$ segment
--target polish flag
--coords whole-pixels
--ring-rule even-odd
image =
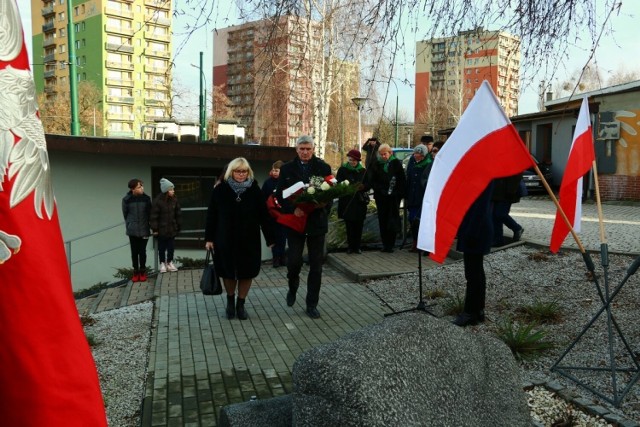
[[[595,157],[593,137],[589,115],[588,98],[584,97],[581,106],[568,159],[559,192],[559,203],[566,216],[575,232],[580,232],[581,226],[583,177],[591,168]],[[550,247],[551,253],[557,253],[561,245],[569,232],[568,228],[559,211],[557,211],[551,238]]]
[[[514,127],[502,109],[488,82],[484,81],[462,116],[455,130],[435,158],[425,192],[418,238],[418,248],[430,252],[430,256],[434,261],[442,263],[446,257],[464,216],[470,206],[493,179],[513,175],[521,172],[534,164],[533,160]]]
[[[88,343],[81,324],[72,293],[71,282],[51,182],[50,168],[43,130],[37,111],[35,85],[29,69],[29,60],[24,42],[20,16],[14,0],[1,0],[0,6],[0,123],[0,421],[6,426],[107,426],[106,417],[96,369]]]

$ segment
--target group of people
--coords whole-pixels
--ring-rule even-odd
[[[132,276],[132,282],[147,282],[146,248],[150,236],[156,237],[158,242],[158,254],[160,262],[160,274],[169,271],[178,271],[173,262],[174,258],[174,241],[181,227],[181,208],[176,196],[173,183],[163,177],[160,181],[161,193],[152,200],[144,191],[144,184],[140,179],[134,178],[128,182],[129,190],[122,200],[122,209],[127,236],[129,236],[133,271]]]
[[[290,308],[296,303],[305,244],[308,252],[309,273],[307,277],[306,314],[313,319],[321,317],[318,308],[325,243],[331,203],[321,204],[311,211],[301,208],[282,195],[284,190],[299,182],[309,184],[312,177],[326,177],[332,174],[330,166],[314,154],[315,143],[311,136],[302,136],[296,140],[296,157],[288,162],[279,161],[273,164],[268,178],[260,189],[248,160],[242,157],[231,160],[213,190],[207,213],[205,231],[205,249],[215,251],[214,262],[218,275],[222,278],[227,297],[226,318],[248,319],[245,303],[253,280],[259,273],[261,265],[261,231],[272,252],[274,267],[286,266],[288,287],[286,303]],[[362,148],[369,154],[363,166],[361,152],[354,149],[347,152],[347,160],[338,170],[336,178],[358,186],[357,192],[338,199],[338,215],[345,223],[347,239],[347,253],[361,254],[362,232],[371,190],[376,204],[383,252],[393,252],[400,225],[400,203],[404,198],[413,237],[413,251],[417,251],[416,246],[424,194],[434,160],[443,144],[424,136],[414,150],[405,172],[401,161],[394,156],[390,146],[370,137]],[[463,253],[465,276],[467,283],[464,310],[453,322],[462,327],[484,321],[485,280],[482,257],[490,251],[491,246],[503,244],[502,225],[506,225],[514,231],[514,240],[518,240],[524,231],[509,215],[510,206],[520,197],[519,178],[515,176],[493,181],[469,209],[459,228],[457,249]],[[130,239],[134,282],[146,280],[146,246],[150,235],[157,236],[161,272],[178,270],[173,263],[175,237],[181,228],[181,210],[172,183],[163,177],[160,182],[161,193],[152,201],[144,192],[142,180],[133,179],[128,183],[129,191],[122,201],[127,234]],[[304,230],[298,230],[277,221],[274,212],[304,219]]]

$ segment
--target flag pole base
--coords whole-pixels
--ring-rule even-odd
[[[419,301],[417,306],[413,308],[399,311],[394,311],[390,313],[385,313],[383,317],[387,317],[404,313],[417,311],[421,311],[430,315],[434,317],[438,317],[434,313],[428,310],[431,305],[426,304],[423,298],[423,290],[422,271],[423,273],[422,263],[423,251],[419,250],[417,251],[418,257],[419,287]]]

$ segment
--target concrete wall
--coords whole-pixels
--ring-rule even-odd
[[[152,181],[151,175],[153,167],[222,168],[228,161],[194,158],[140,157],[105,154],[92,154],[72,152],[50,151],[49,154],[52,171],[53,184],[58,207],[62,232],[65,242],[112,226],[116,226],[96,235],[72,241],[71,246],[71,273],[74,291],[90,287],[100,282],[115,282],[116,268],[131,268],[131,263],[128,239],[125,233],[121,208],[121,200],[128,191],[127,182],[132,178],[140,178],[145,184],[145,192],[151,196]],[[268,175],[272,161],[252,161],[252,166],[260,185]],[[176,249],[176,257],[204,258],[204,246],[203,251]],[[148,265],[153,266],[152,240],[147,247]],[[271,257],[270,251],[263,242],[263,260]]]

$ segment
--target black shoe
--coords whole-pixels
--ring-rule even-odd
[[[521,227],[520,229],[515,231],[513,234],[513,241],[519,241],[524,231],[524,228]]]
[[[480,322],[478,315],[464,312],[462,312],[454,319],[452,323],[458,326],[464,327],[467,326],[472,325],[476,325]]]
[[[227,302],[226,311],[227,319],[232,319],[234,318],[236,314],[235,301],[235,295],[229,296],[228,294],[227,298]]]
[[[295,304],[296,298],[296,293],[289,290],[286,297],[287,306],[291,307]]]
[[[357,254],[362,254],[362,250],[360,249],[358,249],[353,252]]]
[[[309,317],[313,319],[317,319],[321,317],[320,313],[317,309],[316,307],[307,307],[306,312]]]
[[[245,320],[249,317],[244,307],[245,301],[244,299],[238,298],[236,305],[236,313],[239,320]]]
[[[390,248],[386,247],[382,249],[381,252],[388,253],[392,253],[394,252],[393,248]]]
[[[353,250],[349,248],[350,249],[347,249],[346,253],[348,254],[352,254],[353,252]]]
[[[274,257],[272,261],[272,264],[273,268],[277,268],[281,266],[281,264],[280,257]]]

